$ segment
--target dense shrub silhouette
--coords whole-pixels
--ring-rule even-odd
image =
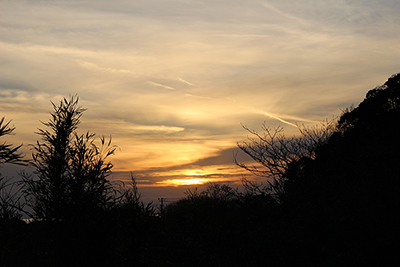
[[[167,206],[165,214],[162,218],[164,239],[164,248],[167,248],[167,254],[164,254],[164,258],[176,266],[258,266],[274,260],[264,258],[265,250],[273,251],[276,247],[274,235],[278,232],[273,229],[274,225],[270,221],[275,220],[279,221],[276,201],[267,195],[257,195],[247,192],[239,192],[231,186],[223,184],[211,184],[203,191],[199,193],[196,189],[186,190],[186,197]]]
[[[329,238],[342,246],[342,251],[347,251],[349,257],[358,256],[366,261],[375,260],[379,261],[378,257],[372,257],[379,251],[382,258],[394,259],[396,254],[393,250],[400,237],[400,233],[396,225],[400,218],[400,167],[399,163],[400,157],[398,153],[400,146],[400,73],[389,78],[385,84],[369,91],[364,99],[356,108],[346,110],[339,120],[336,132],[325,145],[318,148],[314,162],[308,166],[317,171],[319,178],[316,190],[321,196],[319,201],[322,206],[322,215],[333,231]],[[348,240],[347,245],[339,240]],[[310,176],[309,170],[303,177]],[[375,244],[380,244],[378,250]]]

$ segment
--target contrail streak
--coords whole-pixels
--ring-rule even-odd
[[[284,123],[294,127],[299,128],[299,126],[295,124],[278,117],[278,116],[272,114],[264,111],[253,108],[256,113],[262,114],[266,116],[280,121]]]
[[[193,84],[179,77],[178,76],[178,80],[189,85],[193,86]]]
[[[152,85],[155,86],[162,87],[166,89],[173,90],[175,90],[175,88],[161,84],[150,81],[147,82],[147,83]]]

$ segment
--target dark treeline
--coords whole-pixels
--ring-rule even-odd
[[[398,246],[400,234],[400,74],[391,76],[385,84],[369,91],[363,101],[356,107],[347,108],[338,119],[327,121],[316,127],[299,127],[300,136],[286,137],[280,127],[272,129],[264,125],[262,134],[245,127],[250,135],[247,141],[238,143],[238,147],[254,159],[254,165],[236,162],[251,173],[265,177],[265,183],[257,184],[243,178],[244,192],[225,184],[210,184],[205,191],[188,190],[185,197],[165,207],[161,217],[152,205],[143,205],[134,178],[129,186],[112,183],[107,179],[113,165],[108,159],[116,150],[109,139],[101,137],[98,146],[94,133],[78,134],[77,129],[84,109],[78,106],[78,98],[63,99],[57,107],[54,103],[50,121],[44,124],[45,128],[38,131],[41,140],[32,146],[33,161],[27,162],[18,151],[19,147],[5,142],[0,145],[0,163],[29,164],[36,170],[32,176],[21,172],[21,180],[17,185],[20,194],[11,193],[9,180],[0,176],[0,265],[5,266],[296,266],[353,266],[398,264]],[[3,118],[0,122],[0,137],[10,134],[14,129]],[[28,206],[33,222],[27,224],[20,219]]]

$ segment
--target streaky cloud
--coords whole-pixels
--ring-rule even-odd
[[[285,115],[279,114],[273,114],[276,116],[282,118],[298,121],[312,123],[316,123],[316,124],[320,123],[320,121],[307,119],[296,116],[294,116],[283,114]]]
[[[147,81],[148,84],[155,86],[164,88],[170,90],[175,90],[175,88],[165,85],[157,83],[151,81]]]
[[[92,51],[73,47],[65,47],[57,46],[45,45],[41,45],[29,43],[28,42],[19,44],[12,43],[8,43],[0,41],[0,49],[8,49],[20,51],[24,51],[45,52],[57,54],[80,55],[95,55],[96,53]]]
[[[281,10],[270,4],[266,2],[262,2],[262,5],[266,8],[276,13],[289,19],[294,20],[302,24],[303,25],[307,25],[310,23],[308,23],[304,20],[297,17],[284,12]]]
[[[275,119],[284,123],[291,126],[298,128],[299,126],[295,124],[285,120],[273,114],[257,109],[253,108],[256,113],[264,115],[271,118]]]
[[[194,86],[193,84],[179,77],[178,76],[178,80],[189,85]]]
[[[195,95],[187,93],[183,96],[190,97],[192,97],[202,99],[213,100],[216,99],[211,97],[205,96]]]
[[[181,127],[170,126],[160,125],[139,125],[133,127],[134,130],[143,131],[148,131],[163,132],[167,133],[176,132],[180,132],[185,130],[185,128]]]
[[[129,74],[136,76],[138,75],[134,72],[129,70],[123,69],[105,68],[99,66],[93,63],[77,59],[76,58],[75,62],[84,67],[88,69],[104,72],[118,73]]]
[[[130,123],[124,120],[108,119],[96,119],[98,120],[92,119],[93,124],[101,123],[106,124],[113,128],[115,132],[120,132],[118,133],[124,132],[128,134],[137,133],[147,133],[151,132],[158,133],[173,133],[185,131],[184,127],[175,126],[161,125],[146,125],[142,124]]]

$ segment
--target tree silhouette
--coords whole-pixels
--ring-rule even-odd
[[[385,84],[369,91],[364,99],[357,107],[346,110],[340,118],[336,129],[326,143],[316,149],[314,159],[306,162],[298,162],[286,173],[287,181],[285,188],[287,205],[291,207],[292,215],[299,220],[312,222],[314,229],[320,229],[318,236],[330,241],[332,250],[353,259],[357,257],[361,260],[369,261],[378,260],[372,257],[374,252],[371,248],[373,243],[381,243],[382,255],[389,258],[393,258],[394,240],[400,238],[400,234],[394,222],[400,220],[400,182],[399,178],[400,168],[399,164],[400,158],[398,152],[400,148],[400,73],[389,78]],[[295,210],[302,211],[295,215]]]
[[[27,162],[23,160],[23,156],[21,152],[20,154],[18,151],[22,146],[22,144],[18,146],[13,147],[13,145],[12,144],[8,144],[4,141],[0,146],[0,164],[6,163],[23,164]],[[10,124],[11,120],[6,123],[5,124],[5,119],[3,116],[0,120],[0,137],[3,136],[12,134],[15,129],[15,127],[11,127]]]
[[[95,135],[89,132],[84,135],[80,135],[75,132],[79,124],[84,109],[78,106],[78,97],[72,97],[68,99],[64,98],[57,107],[53,102],[53,110],[50,121],[43,124],[49,129],[40,129],[37,133],[43,138],[33,146],[33,164],[37,179],[29,175],[23,174],[24,193],[38,218],[49,220],[70,219],[74,217],[87,216],[98,209],[106,208],[112,198],[113,189],[110,182],[106,178],[109,174],[113,166],[111,162],[106,162],[107,158],[114,153],[116,147],[111,145],[111,138],[108,142],[104,137],[100,138],[101,145],[99,148],[95,143]]]
[[[235,158],[235,163],[239,166],[247,170],[256,175],[268,178],[266,184],[262,185],[243,179],[243,183],[248,190],[255,193],[279,195],[283,193],[283,183],[285,182],[286,174],[291,167],[295,162],[302,161],[306,159],[314,159],[316,148],[327,142],[332,133],[335,128],[336,120],[327,120],[319,125],[311,127],[299,126],[300,136],[286,137],[281,126],[274,129],[269,128],[264,122],[262,127],[263,133],[259,133],[243,126],[252,136],[248,137],[248,141],[244,141],[237,144],[240,149],[251,157],[257,164],[251,165],[239,162]]]
[[[14,184],[10,183],[10,179],[3,177],[0,172],[0,218],[6,219],[19,218],[21,217],[20,211],[22,210],[22,205],[19,201],[19,197],[17,196],[17,192],[13,192],[14,188]],[[14,145],[4,142],[0,144],[0,165],[7,163],[25,165],[28,161],[23,159],[23,154],[17,151],[22,147],[22,144],[14,147]],[[16,127],[9,126],[11,121],[5,122],[5,118],[3,116],[0,120],[0,137],[12,134]]]

